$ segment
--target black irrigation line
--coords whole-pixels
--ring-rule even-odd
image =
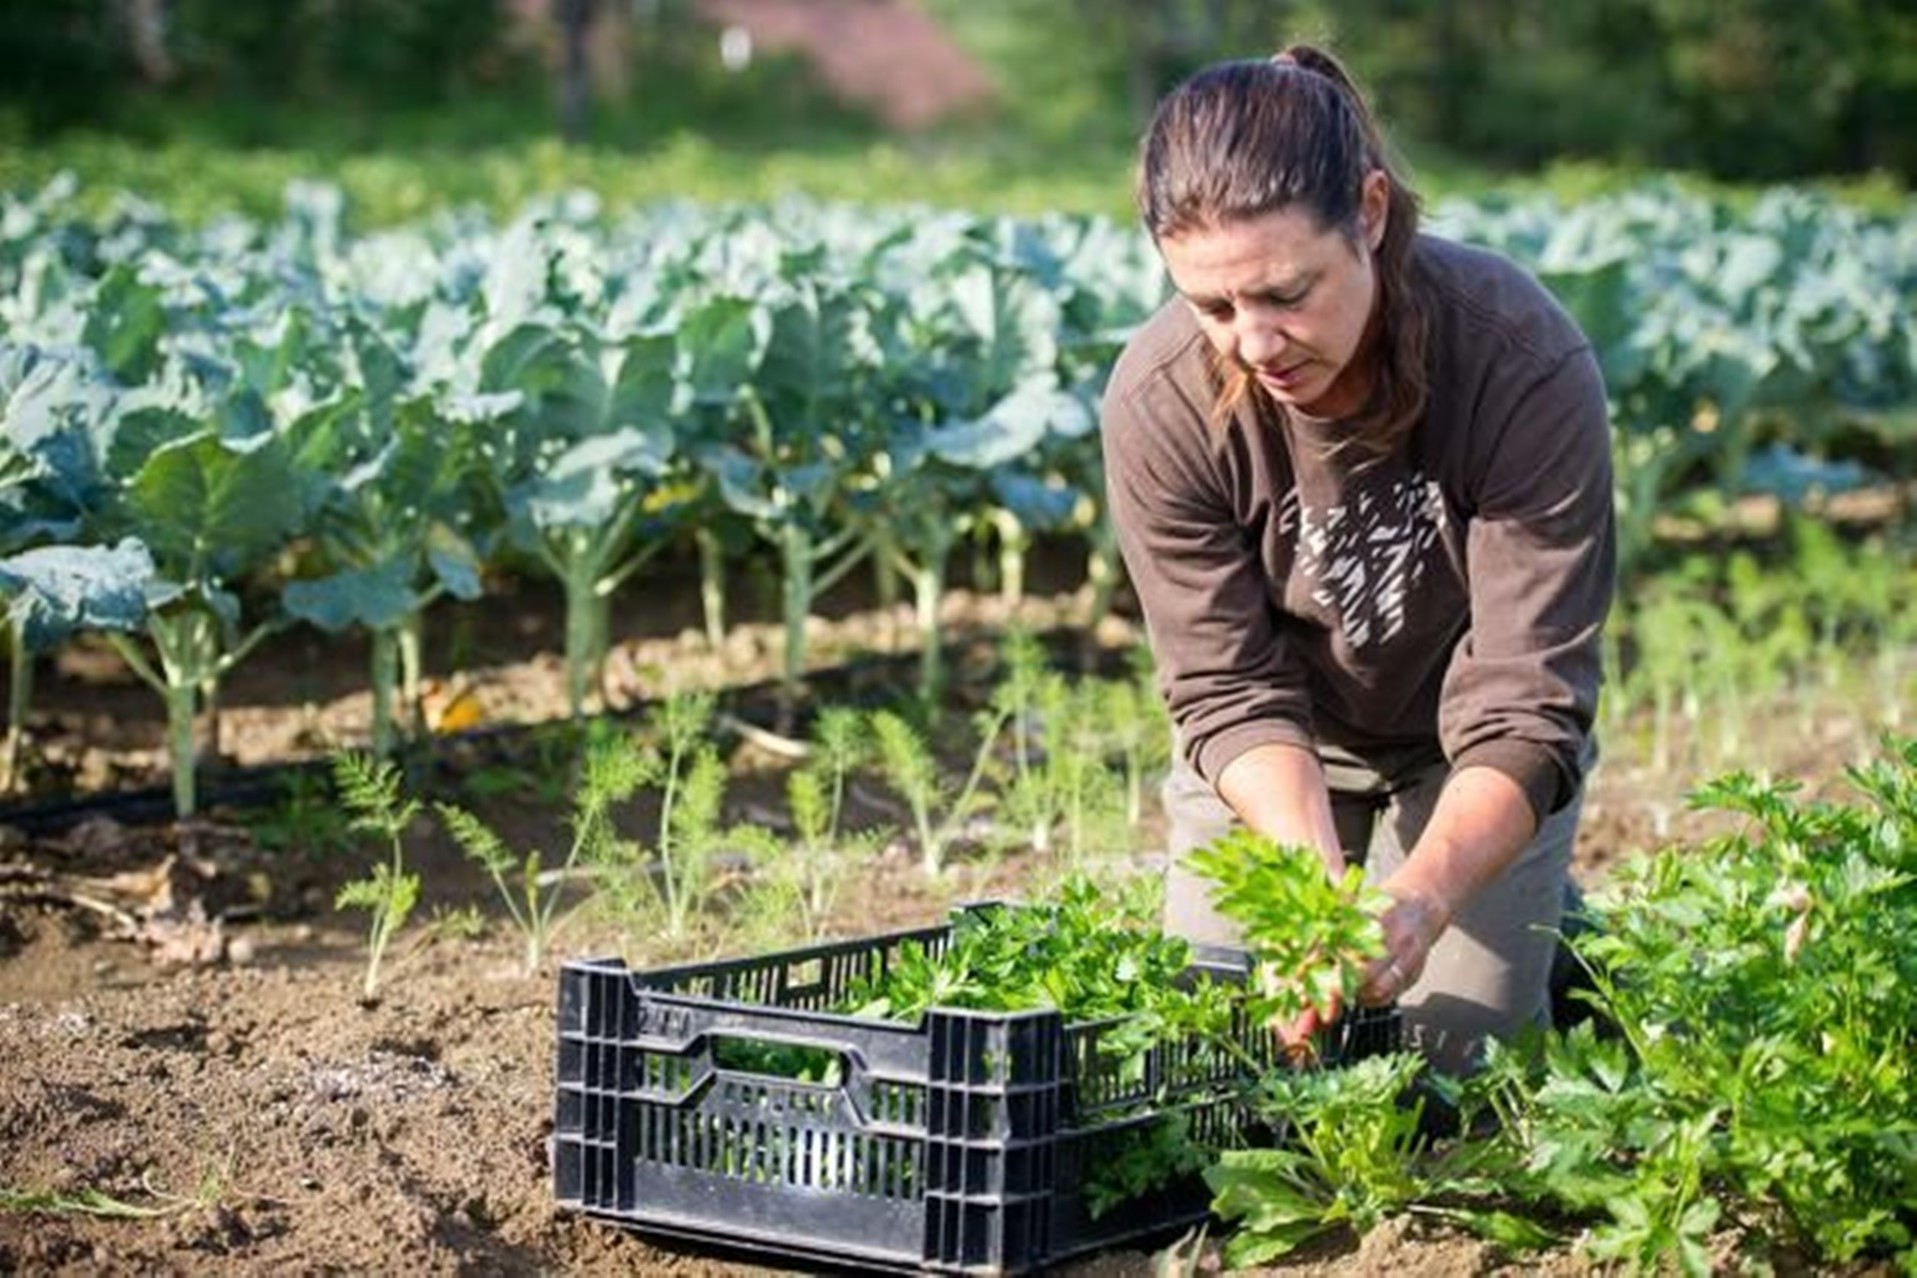
[[[0,824],[30,836],[53,836],[92,818],[105,818],[126,826],[158,825],[175,819],[171,783],[152,786],[101,791],[0,807]],[[325,757],[202,770],[197,803],[203,814],[217,808],[254,810],[284,799],[302,779],[332,791],[331,761]],[[809,694],[800,714],[816,706],[889,702],[909,690],[920,659],[916,650],[900,653],[870,654],[808,672],[804,681]],[[498,724],[433,735],[400,752],[403,766],[436,768],[462,747],[507,760],[534,734],[567,726],[564,718],[534,722]],[[751,722],[746,708],[777,707],[784,681],[774,677],[715,690],[720,709]],[[1083,667],[1085,632],[1074,627],[1058,627],[1040,634],[1059,669]],[[648,696],[619,709],[591,716],[590,721],[638,721],[665,699]],[[997,635],[973,634],[951,645],[948,652],[995,641]],[[883,687],[883,696],[870,689],[855,693],[868,680]],[[1097,666],[1107,667],[1110,655],[1099,649]]]

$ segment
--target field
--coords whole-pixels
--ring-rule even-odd
[[[339,841],[338,819],[312,800],[221,810],[195,828],[190,852],[175,827],[121,824],[107,817],[13,841],[6,864],[35,867],[116,904],[135,931],[60,896],[5,897],[0,1022],[7,1185],[64,1200],[62,1209],[0,1216],[0,1257],[16,1272],[246,1272],[270,1269],[742,1273],[745,1259],[650,1243],[554,1212],[547,1163],[553,1097],[553,959],[529,976],[485,876],[423,818],[408,843],[430,913],[476,906],[488,917],[477,936],[416,928],[402,939],[379,1001],[359,999],[366,941],[354,920],[329,908],[336,886],[365,866],[364,850]],[[364,733],[367,699],[339,645],[291,637],[230,693],[227,747],[239,764],[297,756]],[[42,689],[47,720],[77,730],[46,749],[123,788],[163,783],[163,724],[124,676],[108,679],[79,659]],[[563,617],[556,597],[531,593],[471,619],[470,686],[488,719],[539,721],[564,715],[564,676],[553,650]],[[949,882],[928,883],[903,847],[872,856],[824,929],[845,936],[938,920],[959,897],[1017,896],[1052,869],[1031,853],[957,865]],[[1714,823],[1683,808],[1683,780],[1620,744],[1597,772],[1578,855],[1579,877],[1595,884],[1614,860],[1673,838],[1701,838]],[[1365,1239],[1325,1242],[1283,1266],[1284,1273],[1358,1275],[1391,1265],[1421,1272],[1596,1272],[1576,1256],[1504,1258],[1475,1238],[1405,1218]],[[635,618],[620,657],[633,669],[674,671],[691,682],[757,684],[776,675],[777,624],[742,618],[728,660],[707,656],[692,611],[679,618]],[[1790,729],[1748,741],[1748,757],[1823,786],[1872,748],[1873,707],[1835,698],[1818,703],[1811,738]],[[880,652],[899,621],[846,597],[817,635],[825,665]],[[556,839],[557,806],[520,787],[473,804],[514,840]],[[480,796],[514,750],[454,745],[449,735],[437,752],[444,793]],[[784,761],[737,743],[730,805],[744,814],[776,804]],[[956,643],[1008,620],[996,600],[954,591],[944,623]],[[589,919],[557,944],[557,957],[633,948]],[[1084,602],[1069,592],[1031,600],[1021,619],[1045,627]],[[1073,1273],[1150,1273],[1153,1257],[1132,1252],[1085,1263]],[[1100,635],[1108,659],[1139,642],[1132,625],[1115,619]],[[865,791],[866,819],[885,824],[899,812],[876,784]],[[1127,866],[1150,868],[1155,830],[1149,817]],[[989,668],[991,644],[973,642],[977,665]],[[298,699],[286,697],[286,670],[299,671]]]
[[[990,217],[798,204],[609,213],[591,198],[540,199],[502,223],[470,210],[362,233],[332,187],[296,186],[278,220],[193,222],[58,183],[7,204],[0,590],[9,601],[9,802],[0,823],[0,1268],[30,1272],[739,1272],[739,1260],[632,1238],[555,1211],[551,1183],[557,962],[614,952],[643,967],[935,922],[962,900],[1041,898],[1071,871],[1148,882],[1164,843],[1150,791],[1165,747],[1140,628],[1112,559],[1092,416],[1103,368],[1162,287],[1146,245],[1097,216]],[[1531,262],[1597,342],[1613,398],[1625,570],[1577,874],[1594,891],[1617,885],[1614,1013],[1634,1032],[1630,1053],[1569,1039],[1513,1128],[1558,1136],[1510,1166],[1498,1199],[1539,1204],[1553,1233],[1541,1252],[1497,1251],[1412,1192],[1381,1215],[1310,1239],[1277,1264],[1288,1272],[1595,1272],[1607,1262],[1855,1270],[1910,1261],[1909,1147],[1911,959],[1894,932],[1910,914],[1911,780],[1895,768],[1917,678],[1909,519],[1917,224],[1782,188],[1734,208],[1657,186],[1566,207],[1544,198],[1449,205],[1443,225]],[[397,758],[405,797],[462,806],[498,836],[490,859],[431,805],[379,832],[352,828],[332,761],[368,749]],[[582,817],[596,747],[643,744],[617,799]],[[1689,806],[1692,789],[1735,770],[1800,781],[1796,796],[1720,785],[1716,812]],[[1391,1156],[1447,1211],[1465,1191],[1401,1149]],[[843,769],[822,778],[832,711],[857,712]],[[800,772],[846,796],[830,823],[793,786]],[[1155,1257],[1135,1251],[1086,1262],[1084,1273],[1153,1273]]]

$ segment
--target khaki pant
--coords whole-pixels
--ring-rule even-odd
[[[1549,985],[1581,804],[1581,793],[1545,821],[1534,839],[1511,866],[1463,908],[1434,947],[1419,981],[1400,997],[1408,1042],[1446,1073],[1469,1071],[1488,1036],[1506,1040],[1525,1027],[1549,1022]],[[1383,882],[1402,864],[1433,811],[1450,766],[1435,750],[1410,750],[1364,763],[1334,748],[1320,750],[1331,791],[1334,819],[1347,860],[1364,865],[1368,882]],[[1209,882],[1185,868],[1183,855],[1232,829],[1237,816],[1188,765],[1179,763],[1164,783],[1163,796],[1171,827],[1165,929],[1207,947],[1241,944],[1236,925],[1209,904]]]

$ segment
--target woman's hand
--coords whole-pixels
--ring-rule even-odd
[[[1385,941],[1385,954],[1368,965],[1357,998],[1361,1004],[1375,1006],[1387,1004],[1401,997],[1420,978],[1433,945],[1451,923],[1451,910],[1434,895],[1406,890],[1387,882],[1382,889],[1395,899],[1379,918]]]
[[[1366,966],[1356,1000],[1362,1006],[1384,1006],[1401,997],[1421,975],[1432,946],[1450,924],[1451,910],[1434,897],[1398,889],[1387,883],[1383,889],[1394,901],[1379,918],[1387,952]],[[1276,1028],[1285,1053],[1295,1060],[1310,1055],[1316,1034],[1336,1021],[1342,1010],[1337,998],[1323,1016],[1310,1009],[1288,1024]]]

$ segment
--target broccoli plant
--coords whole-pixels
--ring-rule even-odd
[[[396,703],[418,714],[424,611],[441,595],[471,600],[480,596],[480,560],[474,537],[470,483],[475,443],[474,405],[458,396],[401,396],[399,359],[380,335],[357,323],[351,325],[358,377],[345,410],[333,416],[302,451],[301,464],[328,482],[315,529],[330,572],[287,583],[281,599],[288,614],[334,634],[358,626],[371,636],[371,750],[380,758],[390,754],[397,740]]]

